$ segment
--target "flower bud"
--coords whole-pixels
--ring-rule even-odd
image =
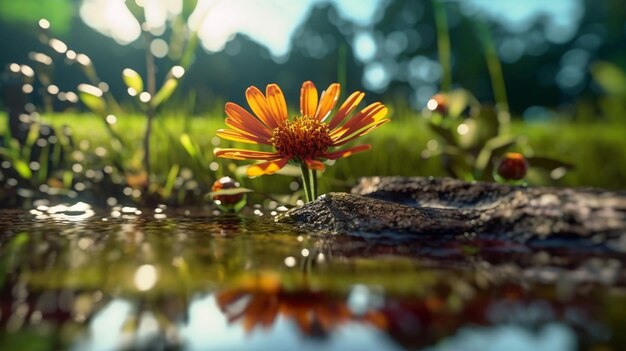
[[[222,177],[214,182],[211,189],[212,192],[216,192],[220,190],[239,188],[240,184],[233,179],[229,177]],[[226,195],[225,194],[219,195],[213,195],[212,197],[213,201],[218,202],[219,200],[219,204],[227,206],[236,204],[242,200],[244,196],[244,193],[236,193],[238,194]]]
[[[526,175],[529,165],[528,161],[526,159],[521,153],[509,152],[504,155],[499,164],[497,168],[497,174],[501,177],[506,180],[519,180],[523,179]]]
[[[448,99],[446,95],[439,93],[432,96],[427,103],[427,109],[431,111],[431,112],[435,112],[439,113],[444,116],[448,114]]]

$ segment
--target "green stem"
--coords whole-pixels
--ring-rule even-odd
[[[441,0],[435,0],[433,3],[435,15],[435,20],[437,32],[437,39],[439,60],[442,67],[443,75],[441,85],[441,90],[444,92],[449,92],[451,88],[452,83],[451,60],[451,48],[447,17],[445,7]]]
[[[304,191],[305,195],[305,199],[307,203],[312,201],[317,198],[317,172],[308,168],[305,164],[301,164],[301,171]]]
[[[499,124],[499,130],[501,134],[508,132],[510,123],[510,117],[508,100],[503,72],[500,60],[493,40],[487,24],[483,21],[478,21],[477,25],[480,37],[484,48],[486,61],[491,80],[494,97],[496,104],[496,108]]]
[[[344,93],[347,89],[347,46],[345,42],[341,42],[339,46],[338,54],[337,77],[337,81],[342,87],[341,91],[341,95],[338,101],[343,101]]]
[[[303,185],[303,189],[305,194],[305,202],[310,202],[311,195],[310,192],[311,188],[310,179],[310,175],[308,171],[308,169],[305,164],[300,165],[301,171]]]
[[[315,170],[309,169],[309,177],[311,178],[312,182],[312,196],[311,200],[313,201],[313,200],[317,199],[318,193],[318,184],[317,171]]]
[[[150,158],[151,151],[150,146],[150,142],[153,125],[153,121],[155,114],[155,109],[152,101],[146,102],[146,114],[147,118],[146,123],[146,128],[143,141],[144,153],[144,166],[149,186],[151,177]],[[150,43],[152,39],[150,32],[146,31],[144,33],[145,44],[146,64],[147,71],[146,75],[147,79],[147,91],[150,95],[153,99],[156,92],[156,70],[155,59],[149,48]]]

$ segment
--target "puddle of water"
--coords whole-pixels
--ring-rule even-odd
[[[29,211],[0,211],[0,350],[116,350],[121,349],[244,350],[396,350],[413,349],[436,350],[618,350],[626,344],[624,328],[626,324],[625,255],[602,247],[578,249],[561,245],[530,245],[491,238],[459,238],[423,237],[400,243],[302,232],[286,225],[274,223],[269,213],[258,212],[249,216],[220,215],[194,210],[116,208],[103,214],[81,205],[70,207],[42,207]]]

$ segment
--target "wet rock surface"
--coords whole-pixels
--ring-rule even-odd
[[[362,235],[405,237],[409,234],[416,235],[494,235],[525,239],[555,237],[569,237],[590,239],[590,243],[603,242],[623,236],[626,232],[626,193],[591,189],[557,188],[512,186],[489,183],[471,183],[445,178],[370,177],[361,179],[358,185],[352,189],[352,194],[342,193],[329,193],[302,207],[290,210],[281,220],[293,221],[306,229],[339,233]]]

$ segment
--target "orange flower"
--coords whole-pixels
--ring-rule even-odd
[[[330,151],[331,147],[340,147],[358,137],[366,134],[390,120],[385,118],[388,110],[383,104],[376,102],[368,106],[350,118],[346,119],[362,100],[365,94],[358,91],[352,93],[334,114],[331,113],[337,102],[340,92],[340,85],[336,83],[330,85],[319,97],[315,85],[308,80],[302,84],[300,100],[300,115],[289,120],[284,95],[277,84],[267,84],[265,96],[258,88],[251,86],[246,91],[246,98],[254,116],[237,104],[229,102],[224,106],[227,117],[225,122],[231,129],[219,129],[216,134],[224,139],[247,143],[271,145],[275,148],[273,152],[238,149],[217,149],[213,152],[219,157],[241,160],[247,159],[264,161],[248,168],[248,176],[256,176],[274,173],[291,161],[301,164],[312,170],[324,170],[323,160],[346,157],[358,152],[369,150],[372,146],[365,144],[346,149]]]

